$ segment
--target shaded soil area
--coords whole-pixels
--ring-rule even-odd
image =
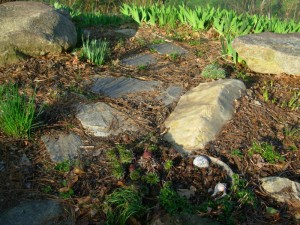
[[[109,62],[103,66],[99,67],[79,58],[79,51],[55,56],[44,56],[37,58],[31,58],[24,62],[0,69],[0,83],[17,82],[22,92],[31,95],[35,89],[37,107],[44,107],[39,119],[42,123],[34,131],[30,139],[23,140],[9,138],[0,132],[0,212],[26,199],[51,198],[66,202],[74,206],[77,224],[98,224],[106,219],[102,206],[106,196],[118,187],[137,186],[144,194],[144,201],[152,208],[140,220],[130,224],[147,224],[157,212],[163,210],[158,203],[157,197],[165,182],[171,181],[173,188],[191,195],[190,202],[195,205],[201,205],[203,210],[197,211],[201,215],[214,218],[224,224],[229,223],[224,204],[220,203],[213,205],[215,199],[211,197],[211,191],[218,182],[227,183],[230,191],[230,182],[225,171],[217,165],[201,169],[193,166],[193,158],[181,156],[162,137],[165,131],[163,123],[176,105],[164,106],[150,96],[142,101],[136,96],[114,99],[91,93],[89,88],[95,75],[108,76],[123,76],[146,80],[160,80],[166,87],[175,84],[181,86],[185,92],[203,82],[212,81],[201,77],[201,72],[206,65],[217,62],[226,70],[228,78],[242,79],[247,87],[247,94],[235,102],[235,117],[225,125],[217,138],[195,154],[206,154],[220,159],[229,165],[237,175],[246,181],[245,188],[255,195],[257,201],[256,206],[243,204],[237,196],[231,197],[230,202],[235,204],[230,214],[233,224],[295,224],[291,210],[286,205],[277,203],[266,195],[260,186],[260,178],[270,176],[281,176],[296,181],[300,181],[300,99],[292,101],[295,93],[300,91],[300,78],[283,74],[275,76],[251,72],[245,65],[234,65],[220,55],[221,47],[216,35],[213,31],[202,33],[193,32],[186,28],[174,31],[142,26],[134,37],[128,38],[118,37],[105,32],[111,28],[96,27],[90,28],[91,33],[98,38],[105,38],[110,41],[112,51]],[[143,131],[136,133],[125,133],[116,137],[98,138],[87,135],[75,117],[76,104],[80,102],[100,102],[108,103],[115,108],[129,115],[143,127]],[[51,134],[56,131],[73,132],[80,135],[85,144],[82,148],[82,156],[68,166],[57,167],[50,159],[40,138],[44,134]],[[159,59],[157,64],[141,68],[127,67],[120,65],[119,60],[138,53],[152,53],[147,45],[162,41],[171,41],[189,50],[188,54],[176,57],[157,55]],[[124,165],[124,174],[117,178],[113,171],[113,163],[106,153],[117,146],[124,146],[133,152],[134,158],[131,163]],[[285,159],[270,162],[260,154],[250,151],[254,143],[267,143],[274,146],[274,150]],[[146,179],[139,178],[135,180],[130,177],[132,170],[138,170],[141,177],[153,172],[158,175],[160,181],[151,183]],[[279,210],[274,214],[267,214],[267,207],[272,207]],[[166,162],[172,161],[172,165],[166,169]],[[121,28],[131,28],[130,23]],[[29,158],[29,163],[23,158]]]

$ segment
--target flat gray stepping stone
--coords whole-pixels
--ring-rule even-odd
[[[183,92],[183,88],[179,86],[171,86],[167,88],[157,99],[163,102],[164,105],[167,106],[171,104],[176,101],[178,101]]]
[[[232,118],[234,112],[233,101],[241,97],[246,89],[242,81],[231,79],[226,79],[207,83],[203,83],[192,89],[183,95],[180,99],[176,107],[165,122],[165,126],[169,131],[163,137],[168,141],[180,152],[186,153],[203,148],[208,142],[214,140],[216,136],[220,131],[223,125]]]
[[[82,142],[79,136],[76,135],[72,133],[68,134],[62,133],[58,133],[51,136],[49,135],[43,135],[41,138],[42,142],[43,141],[50,156],[51,160],[58,163],[61,162],[68,160],[74,160],[79,154],[80,146],[82,146]]]
[[[123,35],[129,37],[134,37],[137,31],[138,30],[132,29],[118,29],[120,30],[115,30],[115,33]]]
[[[42,224],[47,225],[61,224],[70,225],[75,225],[75,221],[73,217],[71,212],[65,209],[64,205],[57,201],[53,200],[33,200],[25,202],[18,205],[7,210],[0,214],[0,224],[7,225],[40,225]]]
[[[139,54],[132,57],[121,60],[121,64],[128,66],[145,66],[157,63],[157,61],[153,55],[149,54]]]
[[[112,135],[117,135],[123,132],[128,131],[137,131],[138,128],[135,122],[130,118],[124,114],[113,108],[105,103],[99,102],[94,104],[82,105],[78,105],[78,113],[75,117],[79,120],[86,131],[86,132],[98,137],[106,137]]]
[[[91,87],[91,91],[94,93],[103,94],[112,98],[118,98],[131,94],[133,94],[141,92],[149,92],[157,90],[161,85],[161,83],[157,81],[142,81],[134,78],[116,77],[103,77],[101,78],[96,78],[94,81],[93,85]]]
[[[188,51],[185,49],[173,43],[162,43],[158,44],[155,44],[148,47],[155,50],[160,54],[165,54],[169,55],[174,54],[182,55],[187,53]]]

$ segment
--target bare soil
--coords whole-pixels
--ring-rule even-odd
[[[221,47],[217,36],[212,30],[205,33],[193,32],[184,27],[177,31],[142,26],[135,37],[129,39],[117,37],[106,31],[113,28],[94,27],[90,29],[95,37],[110,40],[112,50],[109,62],[99,67],[79,58],[79,52],[67,53],[55,56],[43,56],[36,58],[30,58],[24,62],[14,65],[0,68],[0,84],[13,82],[18,84],[22,92],[31,94],[36,87],[36,101],[38,106],[45,106],[40,119],[44,123],[35,129],[30,139],[13,139],[0,132],[0,159],[3,170],[0,170],[0,212],[26,199],[51,198],[66,202],[74,206],[77,224],[98,224],[106,219],[101,207],[106,195],[118,187],[136,185],[147,190],[144,200],[146,204],[157,206],[140,220],[131,221],[132,224],[147,224],[156,213],[162,209],[158,206],[157,197],[160,189],[166,181],[171,181],[175,189],[185,189],[196,192],[190,200],[192,204],[200,204],[211,200],[211,193],[207,192],[219,182],[229,182],[226,174],[219,166],[213,166],[208,169],[198,169],[193,166],[191,158],[182,156],[161,138],[164,131],[163,123],[176,105],[165,107],[149,97],[141,101],[133,96],[127,99],[111,99],[107,97],[95,95],[89,92],[89,86],[94,75],[124,76],[147,80],[160,80],[167,86],[174,84],[182,86],[185,92],[201,83],[211,81],[200,76],[201,72],[206,65],[217,62],[226,70],[228,78],[242,79],[247,87],[247,94],[235,103],[235,117],[225,125],[217,138],[195,154],[206,154],[220,159],[226,163],[247,182],[247,188],[253,191],[258,201],[257,207],[236,205],[232,213],[236,224],[295,224],[292,209],[269,198],[261,188],[259,178],[270,176],[281,176],[296,181],[300,181],[300,111],[299,106],[293,109],[285,105],[292,99],[294,91],[300,91],[300,76],[258,74],[251,71],[243,64],[235,65],[221,56]],[[123,134],[117,137],[95,138],[87,135],[75,117],[74,105],[78,102],[98,102],[106,102],[129,115],[141,124],[145,132]],[[68,171],[59,171],[51,161],[40,138],[44,134],[50,134],[56,131],[73,132],[81,136],[85,143],[82,156]],[[187,55],[179,57],[161,56],[158,64],[142,68],[131,68],[120,65],[119,60],[140,52],[151,52],[147,45],[161,39],[174,42],[190,51]],[[126,169],[125,175],[117,180],[112,174],[110,164],[105,152],[113,148],[118,144],[134,151],[135,160]],[[249,150],[254,142],[266,142],[273,145],[278,152],[286,159],[282,162],[268,163],[259,154],[249,155]],[[155,172],[160,176],[160,182],[156,185],[149,185],[144,181],[134,182],[129,177],[130,166],[138,168],[144,173]],[[224,212],[222,207],[200,213],[220,221],[226,225],[226,220],[220,216]],[[25,154],[30,160],[30,165],[20,165],[20,158]],[[166,160],[173,160],[173,166],[169,171],[165,170],[163,165]],[[65,186],[75,192],[71,197],[63,195]],[[278,213],[267,214],[267,207],[278,209]],[[152,151],[150,158],[144,155],[145,151]],[[121,28],[132,27],[129,23]],[[268,100],[264,94],[268,91]]]

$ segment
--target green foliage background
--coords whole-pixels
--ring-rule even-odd
[[[124,3],[142,5],[150,5],[154,3],[161,3],[173,5],[178,5],[183,2],[186,5],[192,8],[199,6],[205,6],[208,4],[212,6],[229,9],[233,9],[239,13],[246,13],[262,15],[269,16],[276,16],[282,19],[293,19],[300,22],[300,0],[36,0],[49,3],[58,2],[65,5],[78,7],[80,10],[87,11],[99,10],[104,13],[114,12],[118,12],[119,6]],[[0,0],[0,3],[5,2],[11,0]]]

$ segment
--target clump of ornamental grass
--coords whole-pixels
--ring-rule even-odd
[[[82,57],[86,58],[87,59],[91,62],[97,65],[103,65],[108,56],[110,51],[109,46],[109,42],[108,42],[104,40],[97,40],[95,39],[91,40],[88,38],[85,40],[83,40],[82,53]]]
[[[11,83],[9,84],[0,85],[0,129],[7,135],[16,138],[28,138],[32,129],[34,125],[34,121],[37,115],[36,112],[35,97],[35,93],[32,94],[32,96],[28,97],[24,94],[20,94],[17,86]]]
[[[217,79],[222,79],[226,77],[226,71],[218,65],[216,64],[209,64],[211,65],[207,65],[203,70],[201,74],[204,78]]]
[[[127,188],[119,188],[114,190],[110,195],[106,196],[104,204],[104,210],[106,214],[106,225],[113,225],[117,224],[121,225],[125,225],[128,220],[132,217],[138,217],[144,214],[146,210],[146,206],[143,206],[142,197],[134,187]]]

